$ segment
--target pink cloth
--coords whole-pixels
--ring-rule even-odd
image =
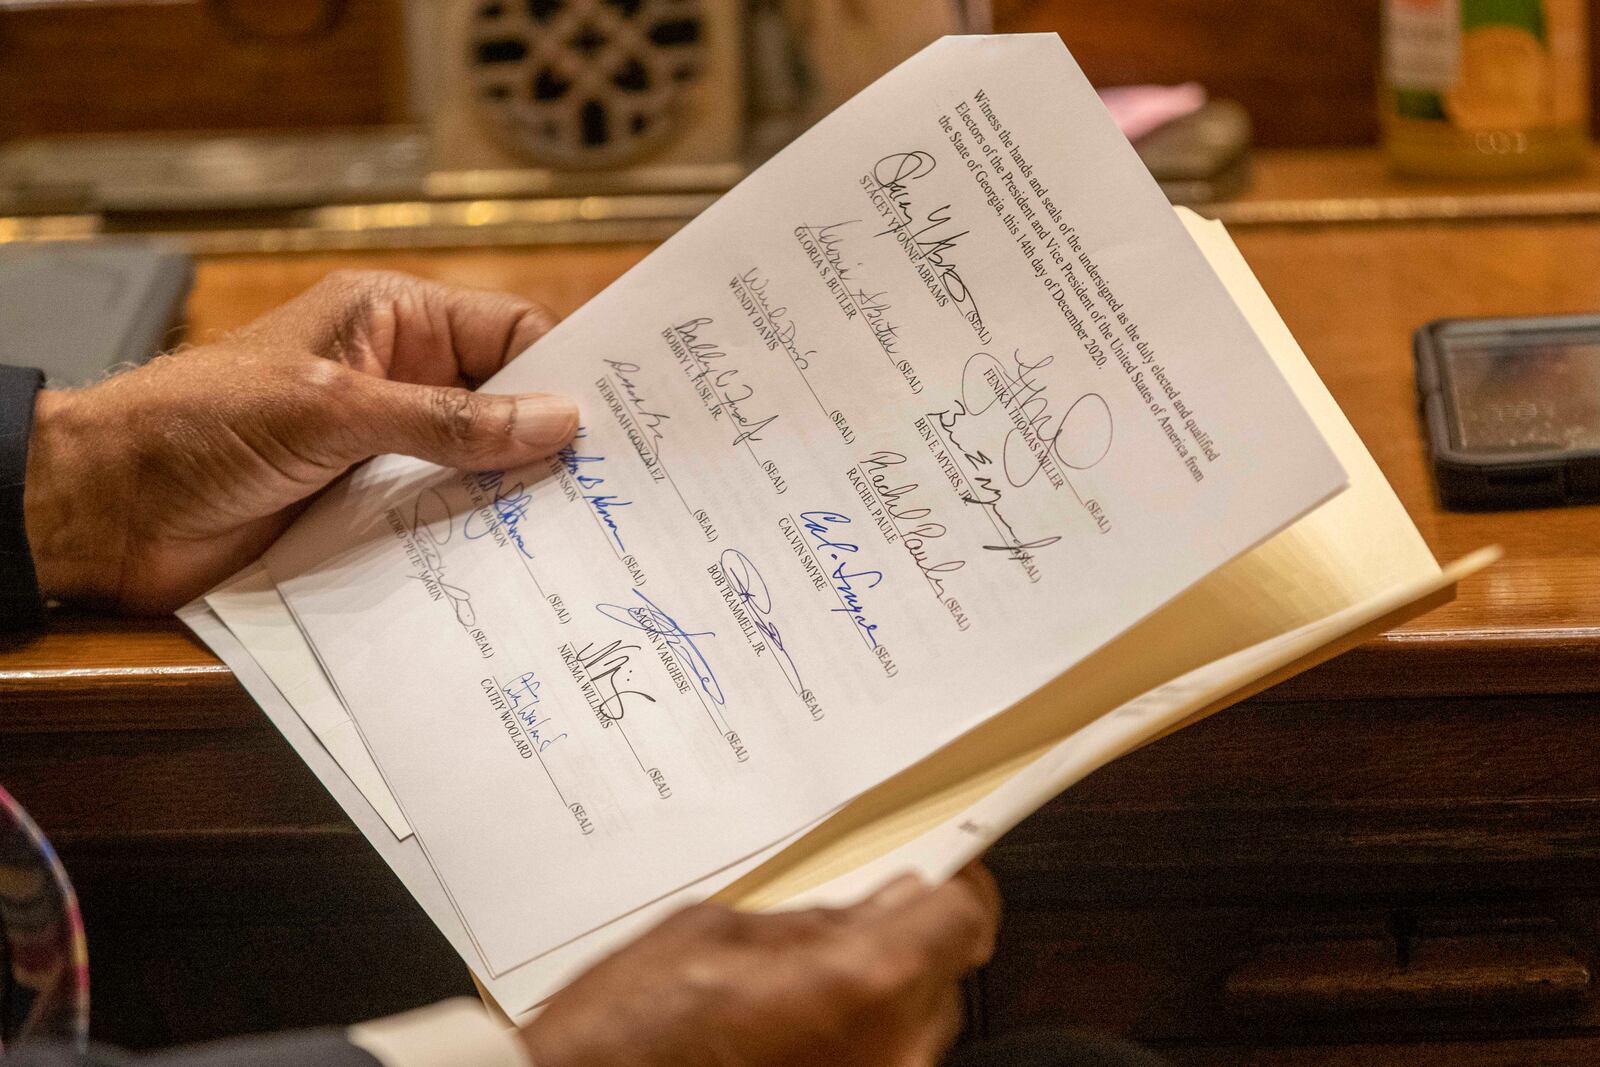
[[[1200,84],[1192,82],[1174,86],[1136,86],[1101,89],[1099,94],[1119,128],[1130,141],[1135,141],[1172,121],[1198,111],[1207,101],[1206,91]]]

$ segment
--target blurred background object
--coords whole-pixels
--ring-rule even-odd
[[[54,384],[77,385],[94,381],[116,367],[141,363],[170,346],[183,319],[183,309],[194,278],[194,261],[182,251],[153,240],[125,239],[117,241],[0,245],[0,320],[7,327],[0,334],[0,364],[40,367]]]
[[[728,188],[752,166],[891,66],[945,33],[987,28],[987,5],[976,0],[516,0],[54,0],[0,1],[0,206],[19,212],[242,210],[413,199],[711,191]]]
[[[411,126],[411,98],[401,0],[196,0],[173,3],[0,3],[0,207],[22,212],[129,211],[267,207],[414,194],[426,169],[426,144]]]
[[[1201,110],[1208,102],[1208,94],[1203,86],[1194,81],[1174,86],[1132,86],[1101,89],[1099,94],[1115,122],[1130,140],[1136,141],[1175,121]]]
[[[0,0],[0,242],[154,230],[179,235],[193,250],[222,251],[661,238],[870,80],[945,32],[1058,32],[1097,87],[1135,87],[1112,98],[1145,161],[1171,197],[1232,218],[1354,217],[1377,210],[1452,214],[1475,210],[1452,186],[1400,188],[1384,175],[1378,153],[1380,104],[1399,95],[1379,88],[1384,4],[1468,12],[1547,2],[1540,0],[950,0]],[[1523,77],[1474,60],[1464,106],[1483,122],[1484,86]],[[1306,189],[1338,191],[1344,201],[1305,206]],[[1560,186],[1561,211],[1585,190]],[[1524,186],[1484,189],[1485,194],[1522,196]],[[1577,79],[1564,76],[1561,100],[1571,100]]]
[[[381,125],[406,120],[408,103],[401,0],[22,0],[0,0],[0,130],[0,141],[43,136],[128,133],[189,133],[202,130],[272,131]]]
[[[1579,169],[1588,155],[1589,85],[1588,0],[1385,0],[1383,84],[1380,97],[1386,150],[1394,166],[1403,173],[1421,176],[1498,177],[1550,174]]]
[[[408,6],[418,87],[417,110],[431,131],[434,169],[428,191],[435,195],[503,195],[507,193],[574,193],[727,187],[741,176],[744,109],[741,0],[413,0]]]
[[[933,40],[949,34],[988,31],[990,22],[987,4],[957,0],[898,0],[888,3],[865,0],[752,0],[750,5],[752,58],[760,91],[755,98],[753,148],[763,159],[860,91],[886,71]]]
[[[1304,148],[1376,144],[1378,132],[1374,75],[1377,68],[1380,0],[1090,0],[994,0],[995,27],[1008,32],[1059,32],[1090,80],[1097,86],[1199,82],[1212,97],[1239,100],[1250,113],[1258,145],[1273,148]]]
[[[1251,122],[1248,112],[1236,101],[1207,99],[1191,111],[1155,125],[1134,139],[1134,147],[1164,192],[1174,203],[1194,205],[1213,204],[1239,195],[1247,189],[1250,179]]]

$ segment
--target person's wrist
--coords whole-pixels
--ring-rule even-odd
[[[83,392],[44,390],[37,394],[24,486],[24,524],[41,594],[48,600],[114,601],[120,582],[125,536],[110,517],[127,511],[117,503],[134,488],[116,484],[118,477],[95,458],[96,449],[119,432],[115,427],[97,424],[85,409]]]
[[[531,1061],[541,1067],[563,1067],[563,1057],[557,1043],[543,1038],[547,1037],[540,1032],[539,1017],[534,1019],[518,1027],[516,1036],[524,1051]]]
[[[626,1056],[620,1060],[612,1054],[613,1049],[573,1048],[573,1043],[560,1027],[549,1025],[542,1013],[518,1027],[516,1035],[526,1055],[536,1067],[605,1067],[609,1064],[629,1061]],[[616,1028],[627,1026],[628,1013],[624,1010],[613,1020]]]

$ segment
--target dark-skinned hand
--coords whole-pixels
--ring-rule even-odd
[[[470,391],[549,330],[555,319],[547,310],[510,294],[460,289],[400,274],[341,272],[222,340],[181,350],[87,388],[42,391],[37,399],[25,486],[24,519],[41,589],[48,598],[89,602],[130,612],[169,612],[256,558],[287,526],[305,503],[353,465],[380,453],[401,453],[451,467],[475,470],[513,468],[553,454],[575,434],[579,412],[569,399],[548,395],[500,396]]]

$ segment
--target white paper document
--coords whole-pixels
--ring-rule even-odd
[[[1196,582],[1342,489],[1345,474],[1244,319],[1055,36],[948,38],[905,64],[807,134],[497,376],[488,390],[566,392],[585,413],[580,438],[558,458],[524,471],[464,474],[393,456],[370,463],[323,497],[269,553],[267,567],[436,874],[486,975],[500,976],[590,931],[756,855],[1020,700]]]
[[[398,839],[412,834],[393,796],[383,780],[353,721],[319,666],[311,650],[297,630],[280,625],[286,613],[277,590],[263,566],[251,566],[204,597],[206,605],[249,649],[252,657],[335,762]]]
[[[287,611],[274,611],[270,602],[260,597],[249,614],[230,611],[237,626],[226,625],[209,602],[230,599],[213,595],[180,609],[179,616],[226,664],[452,945],[469,962],[479,957],[448,896],[414,837],[400,837],[379,810],[387,792],[374,795],[359,786],[347,765],[312,732],[302,709],[285,694],[300,696],[316,690],[320,669],[309,675],[296,668],[294,658],[268,655],[272,670],[254,657],[257,650],[297,644],[308,659],[311,655]],[[793,839],[786,839],[758,855],[605,925],[521,966],[491,977],[477,964],[473,969],[497,1004],[510,1015],[521,1017],[611,951],[636,938],[677,910],[705,899],[775,854]]]
[[[384,834],[372,806],[304,725],[324,717],[318,705],[337,698],[278,594],[253,567],[180,614],[235,673],[475,971],[488,994],[511,1015],[521,1017],[595,961],[633,938],[676,908],[717,892],[780,851],[783,859],[730,892],[743,906],[765,908],[847,903],[908,869],[937,880],[980,853],[1000,834],[1085,774],[1201,709],[1246,691],[1262,677],[1310,654],[1328,655],[1366,626],[1441,592],[1486,561],[1482,554],[1441,572],[1383,477],[1221,229],[1180,210],[1180,217],[1342,464],[1351,483],[1346,491],[1247,554],[1220,569],[1006,715],[1007,733],[964,737],[956,746],[981,754],[976,763],[947,749],[890,790],[840,813],[846,830],[790,848],[793,838],[508,971],[490,976],[418,843]],[[1026,725],[1041,699],[1055,714],[1040,732]],[[1139,665],[1125,663],[1116,650],[1134,637]],[[1212,619],[1210,633],[1191,632],[1177,620]],[[1183,663],[1202,665],[1170,682]],[[1088,670],[1082,689],[1067,683]],[[1111,713],[1123,703],[1140,714]],[[232,619],[225,630],[211,609]],[[286,692],[307,706],[291,709]]]

